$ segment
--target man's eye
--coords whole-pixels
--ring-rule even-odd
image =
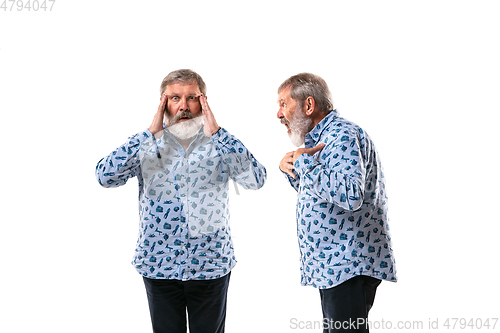
[[[189,99],[192,100],[196,100],[196,97],[194,96],[190,96]]]
[[[177,101],[179,98],[180,97],[174,96],[171,98],[173,101]]]

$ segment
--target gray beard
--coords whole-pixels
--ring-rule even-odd
[[[305,136],[310,129],[312,123],[312,119],[308,118],[302,111],[302,109],[298,107],[295,111],[289,122],[290,130],[289,137],[292,143],[297,147],[302,146],[305,142]]]
[[[168,131],[177,138],[184,140],[194,137],[199,131],[203,124],[203,116],[199,116],[185,121],[183,121],[167,127]]]

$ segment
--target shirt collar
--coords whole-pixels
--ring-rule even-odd
[[[201,143],[206,137],[204,133],[204,125],[202,125],[198,132],[191,138],[190,143],[186,152],[191,152],[195,146]],[[174,142],[174,145],[177,145],[180,150],[180,151],[184,151],[181,144],[180,143],[172,133],[166,128],[164,128],[164,136],[169,140]]]
[[[306,148],[313,147],[316,145],[322,133],[330,123],[334,121],[334,120],[338,115],[336,108],[329,113],[310,131],[306,134],[305,139],[305,146]]]

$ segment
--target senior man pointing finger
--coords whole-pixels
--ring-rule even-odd
[[[376,290],[382,280],[396,281],[396,271],[388,225],[385,181],[379,156],[372,141],[366,132],[358,126],[340,117],[331,100],[331,94],[325,80],[308,72],[289,77],[278,89],[279,110],[277,116],[286,127],[291,140],[297,146],[305,144],[305,148],[286,153],[280,163],[280,168],[298,194],[297,199],[297,230],[301,255],[301,284],[319,288],[324,321],[324,332],[351,332],[352,326],[343,323],[360,323],[352,332],[368,332],[367,321],[368,313],[373,304]]]

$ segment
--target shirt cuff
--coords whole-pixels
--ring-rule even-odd
[[[146,129],[145,131],[138,133],[137,138],[138,136],[138,139],[141,143],[146,140],[152,138],[154,138],[154,135],[148,130],[150,129]]]
[[[229,141],[229,134],[225,129],[221,127],[211,138],[211,139],[214,144],[221,143],[225,144],[226,143]]]

